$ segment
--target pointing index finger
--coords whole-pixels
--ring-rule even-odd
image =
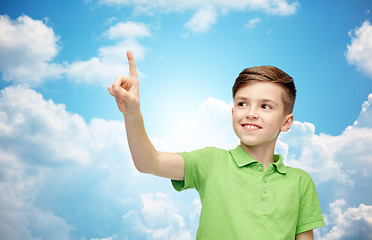
[[[132,77],[137,77],[137,73],[135,61],[132,53],[129,49],[127,52],[127,57],[129,65],[129,76]]]

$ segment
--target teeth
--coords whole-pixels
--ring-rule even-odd
[[[252,125],[243,125],[247,128],[252,129],[258,129],[259,127]]]

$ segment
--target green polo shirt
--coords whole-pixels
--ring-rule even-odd
[[[216,148],[207,148],[195,151],[180,153],[185,160],[185,181],[172,181],[174,188],[179,191],[190,188],[195,188],[200,196],[202,207],[197,235],[197,239],[229,240],[252,239],[256,240],[281,239],[294,239],[296,234],[316,228],[324,225],[323,219],[315,186],[310,176],[302,170],[285,166],[280,155],[275,155],[275,163],[269,165],[265,172],[263,165],[247,154],[239,145],[237,148],[229,151]]]

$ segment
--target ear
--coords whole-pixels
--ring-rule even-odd
[[[281,128],[282,133],[283,132],[287,132],[290,128],[293,122],[294,116],[293,114],[288,114],[285,118],[285,120]]]

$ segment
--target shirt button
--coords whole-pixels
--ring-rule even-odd
[[[267,192],[267,190],[265,189],[263,189],[263,193],[266,194]]]
[[[263,182],[266,183],[267,182],[266,178],[263,178]]]
[[[259,166],[258,169],[259,172],[262,172],[263,168],[262,166]]]

